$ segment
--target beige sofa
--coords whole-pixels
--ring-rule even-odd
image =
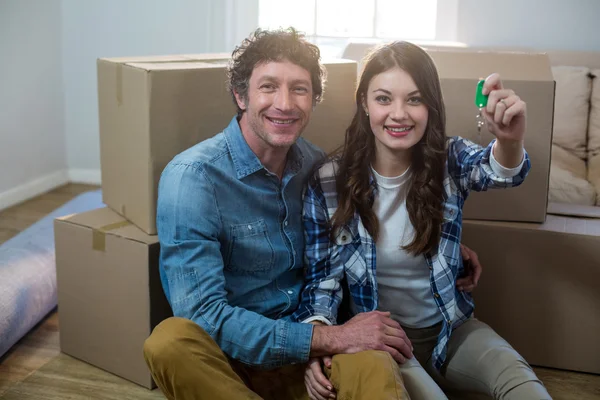
[[[556,85],[553,139],[549,192],[549,202],[576,204],[592,206],[600,206],[600,53],[566,52],[548,52]]]

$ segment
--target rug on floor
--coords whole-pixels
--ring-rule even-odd
[[[54,218],[103,207],[100,189],[81,194],[46,216],[0,246],[0,357],[7,351],[57,305],[57,291],[54,246],[54,232],[53,228]]]

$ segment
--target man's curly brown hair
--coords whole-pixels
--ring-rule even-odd
[[[269,62],[276,62],[286,60],[305,69],[310,73],[313,93],[313,104],[315,105],[322,100],[326,75],[326,71],[320,63],[320,51],[317,46],[307,41],[301,33],[291,27],[286,29],[270,30],[257,29],[237,47],[233,52],[227,68],[228,84],[228,89],[237,108],[238,116],[243,113],[236,102],[235,93],[247,102],[248,96],[249,81],[255,67],[259,64]]]

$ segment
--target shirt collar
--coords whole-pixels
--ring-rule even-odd
[[[225,136],[233,162],[237,178],[242,179],[260,170],[266,169],[256,155],[251,149],[247,143],[242,133],[236,116],[234,117],[224,131]],[[296,174],[302,167],[304,158],[301,150],[295,142],[289,150],[285,173],[290,172]]]

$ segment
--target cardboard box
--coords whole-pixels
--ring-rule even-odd
[[[158,269],[159,244],[156,236],[149,236],[108,208],[101,209],[57,219],[54,224],[58,291],[58,308],[61,350],[65,353],[148,388],[155,387],[143,356],[143,343],[157,324],[172,314],[163,292]]]
[[[546,216],[554,109],[554,96],[555,84],[547,55],[530,53],[439,50],[427,49],[438,69],[446,108],[448,136],[461,136],[472,140],[485,146],[495,137],[483,127],[479,136],[475,119],[478,111],[474,103],[475,90],[478,79],[496,72],[500,74],[504,87],[514,90],[527,104],[527,130],[525,138],[525,147],[531,159],[532,168],[524,183],[520,187],[503,190],[493,190],[478,193],[472,192],[465,204],[463,217],[469,219],[526,222],[544,222]]]
[[[463,242],[477,252],[483,268],[482,277],[474,293],[477,317],[491,326],[533,365],[600,374],[600,343],[596,335],[600,328],[600,208],[596,207],[551,204],[545,224],[467,221],[463,225]],[[557,215],[552,213],[570,214]]]
[[[161,172],[169,161],[180,152],[222,131],[236,113],[233,101],[226,89],[226,76],[225,67],[230,54],[201,54],[194,55],[98,59],[97,64],[102,182],[104,203],[131,221],[148,234],[155,234],[157,188]],[[353,98],[356,81],[356,62],[347,60],[324,61],[329,74],[323,102],[317,106],[303,136],[328,152],[342,144],[345,130],[351,120],[355,108]]]

